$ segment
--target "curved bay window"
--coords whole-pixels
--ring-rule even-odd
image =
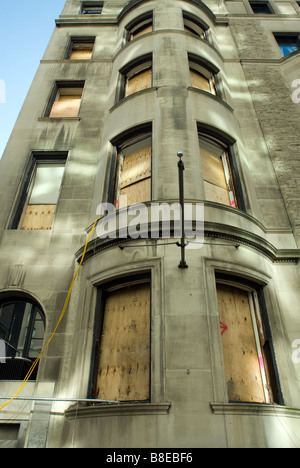
[[[31,366],[42,350],[45,326],[44,315],[41,309],[36,303],[27,301],[21,298],[13,298],[0,302],[0,340],[3,345],[1,351],[5,350],[5,356],[1,356],[0,373],[0,380],[23,380]],[[29,379],[35,381],[38,366],[37,365]]]

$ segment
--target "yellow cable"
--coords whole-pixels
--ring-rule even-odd
[[[89,235],[84,248],[80,263],[74,276],[72,281],[60,316],[56,326],[49,339],[47,343],[31,366],[23,381],[21,385],[13,397],[5,403],[0,406],[0,410],[7,406],[10,402],[14,400],[16,396],[20,393],[26,384],[39,361],[41,357],[49,345],[52,340],[63,317],[67,308],[69,302],[70,296],[75,280],[83,262],[86,252],[89,241],[98,222],[100,218],[98,218],[93,225],[92,229]]]

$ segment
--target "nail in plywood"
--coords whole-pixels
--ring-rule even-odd
[[[106,301],[100,347],[100,358],[97,379],[97,387],[96,394],[98,399],[110,399],[120,401],[149,400],[150,370],[150,286],[148,282],[143,284],[135,285],[122,288],[108,294]]]
[[[218,307],[221,322],[226,325],[227,329],[221,336],[223,349],[228,395],[229,401],[266,402],[265,397],[258,356],[250,308],[248,292],[235,287],[223,284],[217,284]]]
[[[21,229],[26,230],[50,230],[52,227],[54,217],[56,209],[56,205],[28,205],[25,214]]]

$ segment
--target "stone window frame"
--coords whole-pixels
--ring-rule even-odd
[[[220,326],[216,288],[216,272],[229,276],[233,276],[251,284],[255,284],[257,288],[263,288],[263,294],[265,311],[271,330],[272,345],[274,349],[274,360],[279,396],[279,405],[285,406],[285,398],[291,398],[288,386],[286,384],[293,370],[291,363],[287,363],[281,356],[285,356],[289,351],[283,341],[285,332],[277,319],[280,315],[276,294],[276,290],[271,277],[263,271],[254,268],[250,265],[244,264],[236,265],[235,263],[222,260],[216,258],[214,259],[205,259],[205,279],[207,286],[207,308],[209,331],[209,337],[211,344],[213,393],[212,409],[215,404],[227,405],[229,412],[231,407],[240,406],[249,408],[249,403],[245,402],[237,403],[228,403],[227,390]],[[256,405],[251,403],[254,414]],[[266,404],[262,406],[272,407],[272,404]]]
[[[102,14],[103,10],[104,2],[82,2],[80,13],[82,15],[98,15]]]
[[[66,59],[71,61],[74,60],[91,60],[93,57],[94,48],[96,36],[71,36],[69,40],[65,57]],[[90,44],[92,47],[91,53],[91,57],[88,59],[74,59],[70,58],[73,51],[73,49],[74,45],[78,45],[79,49],[80,48],[80,44],[84,45],[85,44]]]
[[[18,197],[15,203],[15,206],[12,212],[13,213],[11,221],[9,221],[8,229],[21,229],[22,220],[28,203],[34,179],[37,164],[42,163],[50,164],[59,162],[64,164],[66,169],[67,160],[68,156],[68,152],[64,151],[32,151],[25,169],[18,192]],[[63,186],[65,174],[65,169],[61,181],[60,194]],[[52,228],[55,222],[56,214],[55,212]],[[59,205],[60,193],[58,199],[56,207]]]

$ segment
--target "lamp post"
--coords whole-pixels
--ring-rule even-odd
[[[178,150],[177,155],[179,159],[178,164],[179,186],[179,196],[181,208],[181,243],[177,243],[177,245],[181,247],[181,260],[178,266],[178,267],[183,269],[188,267],[185,260],[185,231],[184,204],[184,183],[183,172],[185,168],[184,166],[184,162],[182,161],[183,153],[184,152]]]

